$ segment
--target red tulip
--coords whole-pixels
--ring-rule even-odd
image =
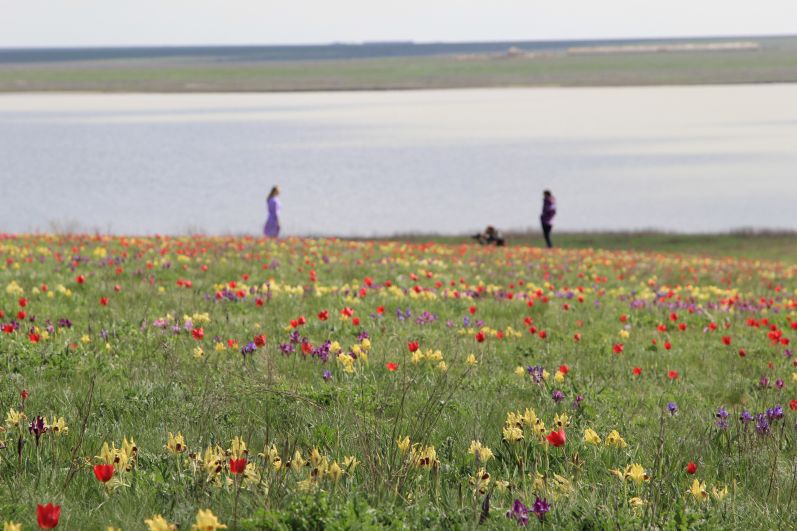
[[[567,374],[569,371],[569,366],[565,364],[561,365],[560,364],[559,371],[562,372],[563,374]]]
[[[101,297],[99,301],[100,305],[103,306],[107,306],[109,301],[110,300],[106,297]]]
[[[19,306],[24,308],[27,304],[27,299],[25,298],[21,298],[18,300]]]
[[[317,316],[319,320],[324,321],[328,320],[329,314],[328,310],[324,310],[320,312],[319,312]]]
[[[360,324],[360,320],[358,317],[354,317],[353,316],[352,321],[353,326],[359,326]]]
[[[82,275],[78,275],[75,280],[79,284],[83,284],[85,281],[85,276],[81,274]]]
[[[233,459],[231,458],[229,462],[230,468],[231,473],[236,474],[240,474],[244,472],[247,464],[247,459],[244,457],[237,459]]]
[[[54,506],[51,502],[44,506],[38,503],[37,510],[37,518],[38,524],[41,529],[51,529],[57,526],[60,518],[61,506]]]
[[[566,441],[566,435],[562,427],[557,431],[552,431],[546,438],[551,445],[555,447],[559,447],[564,445]]]
[[[723,344],[726,345],[730,345],[731,343],[731,337],[729,336],[723,336],[722,339]]]
[[[100,464],[94,466],[93,471],[95,476],[97,480],[103,483],[107,483],[112,477],[114,473],[114,466],[109,464]]]
[[[636,376],[640,376],[642,372],[642,369],[639,367],[634,367],[633,370],[633,375]]]
[[[263,334],[254,337],[254,342],[257,347],[261,347],[265,345],[266,343],[267,338],[265,334]]]
[[[203,339],[204,335],[204,331],[202,327],[198,328],[196,328],[192,330],[192,335],[195,340],[199,340]]]
[[[621,343],[615,343],[612,348],[613,353],[618,354],[622,353],[625,346]]]
[[[477,310],[477,307],[475,306],[470,306],[469,309],[470,314],[475,314]]]
[[[480,343],[485,341],[486,338],[484,333],[480,331],[475,336],[476,341]]]
[[[668,373],[668,378],[672,380],[674,380],[678,378],[678,372],[673,370],[670,370]]]
[[[689,474],[695,474],[697,470],[697,465],[693,462],[690,461],[687,466],[685,471]]]
[[[389,362],[385,364],[388,371],[393,372],[397,370],[398,368],[398,364],[394,362]]]
[[[417,351],[419,347],[419,343],[416,341],[412,341],[408,343],[408,347],[409,351],[413,353]]]
[[[791,410],[797,410],[797,399],[794,399],[790,401],[789,406]]]

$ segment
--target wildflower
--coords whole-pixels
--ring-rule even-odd
[[[672,416],[674,416],[678,411],[678,407],[676,403],[674,402],[670,402],[667,404],[667,408],[671,415]]]
[[[237,475],[243,473],[245,470],[247,465],[247,461],[246,457],[242,457],[237,459],[231,458],[229,461],[230,473]]]
[[[480,463],[485,463],[495,456],[494,455],[490,448],[482,445],[481,441],[475,440],[471,442],[468,453],[473,455],[477,458]]]
[[[398,448],[401,452],[402,453],[406,453],[410,447],[410,440],[408,436],[406,436],[402,439],[397,439],[396,443]]]
[[[614,354],[618,354],[622,353],[624,349],[624,345],[621,343],[616,343],[614,344],[613,345],[612,350]]]
[[[597,432],[590,428],[586,428],[584,432],[584,441],[590,444],[596,445],[600,444],[601,440]]]
[[[469,484],[473,487],[474,495],[479,494],[484,494],[490,482],[490,475],[484,468],[480,468],[475,474],[469,477]]]
[[[503,435],[503,439],[510,443],[514,443],[519,441],[524,438],[522,429],[521,429],[516,426],[505,426],[502,431]]]
[[[640,484],[644,481],[649,481],[650,477],[645,473],[645,469],[639,463],[634,463],[626,467],[623,476],[625,479],[629,479],[635,483]]]
[[[343,467],[349,472],[353,471],[357,467],[359,463],[355,456],[346,456],[343,460]]]
[[[686,472],[691,475],[696,473],[698,467],[697,466],[694,462],[690,461],[687,466],[686,468]]]
[[[554,390],[551,396],[553,400],[557,403],[562,401],[565,397],[564,393],[560,390]]]
[[[727,496],[728,492],[728,488],[726,485],[722,490],[715,488],[717,487],[712,486],[711,493],[713,498],[717,501],[721,501]]]
[[[632,372],[634,376],[640,376],[642,373],[642,369],[638,367],[634,367]]]
[[[605,445],[614,447],[619,448],[623,448],[627,447],[627,444],[617,430],[613,430],[605,437]]]
[[[634,510],[640,509],[646,505],[647,503],[640,497],[633,497],[629,499],[629,504]]]
[[[671,380],[675,380],[677,379],[679,375],[677,371],[671,370],[668,373],[668,378]]]
[[[322,379],[323,377],[324,381],[328,381],[332,379],[332,375],[331,371],[327,370],[324,370],[322,374]]]
[[[215,531],[219,529],[227,529],[226,525],[220,523],[217,517],[212,512],[209,508],[205,510],[199,510],[196,516],[196,523],[191,527],[191,531]]]
[[[22,531],[22,524],[9,521],[5,521],[3,524],[3,531]]]
[[[721,406],[715,415],[718,419],[715,424],[721,429],[725,429],[728,427],[728,423],[727,419],[729,415],[726,409]]]
[[[168,522],[162,515],[158,514],[149,519],[147,519],[143,522],[148,526],[148,531],[177,531],[176,525]]]
[[[398,368],[398,364],[394,362],[389,362],[385,364],[388,371],[393,372],[397,370]]]
[[[49,430],[46,424],[45,419],[41,416],[36,416],[30,424],[28,428],[30,433],[34,435],[37,446],[38,446],[40,437]]]
[[[61,509],[61,505],[54,505],[51,503],[46,504],[48,505],[43,506],[40,504],[37,505],[37,518],[38,524],[41,529],[51,529],[57,527],[60,517]]]
[[[529,510],[519,499],[515,499],[512,508],[506,513],[506,517],[516,521],[518,525],[524,526],[528,526],[529,514]]]
[[[408,343],[408,350],[412,353],[416,352],[417,351],[419,347],[419,343],[417,341],[413,341]]]
[[[766,414],[757,414],[756,417],[756,429],[759,434],[764,435],[769,434],[770,430],[770,425]]]
[[[515,374],[519,376],[525,376],[526,372],[526,370],[524,367],[520,366],[518,366],[514,371]]]
[[[9,428],[14,427],[21,427],[23,422],[28,419],[23,412],[19,412],[12,408],[10,408],[7,414],[6,421],[5,419],[6,424]]]
[[[692,483],[690,488],[687,492],[693,496],[693,498],[699,501],[704,501],[709,497],[705,489],[705,484],[697,479],[694,479]]]
[[[555,447],[559,447],[564,445],[566,441],[566,435],[563,429],[560,427],[558,431],[553,431],[545,438],[551,445]]]
[[[114,473],[114,466],[111,464],[98,464],[93,467],[93,471],[95,478],[99,481],[103,483],[107,483],[112,477]]]
[[[469,354],[469,355],[466,360],[466,363],[470,366],[474,366],[478,363],[476,358],[474,354]]]
[[[195,340],[202,340],[204,337],[204,331],[203,327],[199,327],[192,330],[192,335]]]
[[[739,418],[744,424],[746,424],[753,420],[753,417],[749,411],[745,410],[743,410]]]
[[[531,510],[537,517],[541,521],[543,521],[545,514],[550,511],[550,506],[545,498],[535,497],[535,501],[532,506]]]
[[[554,416],[554,424],[561,428],[570,425],[570,419],[567,413],[562,413]]]
[[[345,471],[338,465],[337,461],[333,461],[329,468],[326,472],[333,481],[333,482],[337,483],[342,476]]]

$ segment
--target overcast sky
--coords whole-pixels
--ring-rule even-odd
[[[571,39],[576,38],[797,34],[797,0],[276,0],[0,0],[0,47],[49,46],[320,43],[389,40],[442,41]]]

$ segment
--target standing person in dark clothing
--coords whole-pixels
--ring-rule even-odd
[[[555,199],[549,190],[545,190],[543,194],[544,195],[542,212],[540,216],[543,234],[548,248],[552,248],[553,247],[550,236],[552,228],[552,222],[556,212]]]

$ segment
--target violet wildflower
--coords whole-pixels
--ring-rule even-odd
[[[284,343],[279,345],[279,347],[282,352],[282,353],[287,355],[292,353],[294,352],[294,348],[293,344],[289,343]]]
[[[37,447],[39,444],[39,440],[42,435],[47,432],[47,428],[48,429],[42,416],[36,416],[29,425],[29,432],[35,436],[35,440]]]
[[[515,499],[512,508],[506,514],[507,518],[512,519],[516,521],[518,525],[524,526],[528,526],[529,514],[529,510],[519,499]]]
[[[324,381],[329,381],[332,379],[332,375],[331,371],[327,370],[324,370],[322,374],[322,377]]]
[[[248,354],[251,354],[255,352],[257,348],[256,344],[254,342],[250,342],[241,348],[241,353],[244,357]]]
[[[769,434],[770,430],[770,425],[766,415],[767,414],[762,414],[764,413],[756,415],[756,429],[759,434],[764,435]]]
[[[565,397],[564,393],[560,390],[554,390],[551,396],[554,401],[554,402],[558,403],[562,401]]]
[[[585,398],[581,395],[577,395],[574,400],[572,404],[572,408],[574,409],[578,409],[581,405],[581,403],[584,399]]]
[[[767,419],[771,421],[774,420],[778,420],[783,418],[784,413],[783,409],[781,405],[776,405],[775,407],[766,409],[766,413]]]
[[[740,414],[740,421],[741,421],[745,424],[746,424],[753,420],[753,417],[749,411],[745,410]]]
[[[545,514],[550,511],[550,505],[545,498],[536,497],[534,504],[532,506],[531,511],[537,516],[540,521],[543,521]]]
[[[672,417],[673,416],[678,412],[678,407],[676,403],[674,402],[670,402],[667,404],[667,408]]]
[[[534,383],[541,383],[543,379],[544,370],[542,366],[528,366],[526,370]]]
[[[780,378],[775,381],[775,387],[779,390],[783,388],[784,386],[784,381]]]
[[[718,428],[723,429],[728,429],[728,423],[727,419],[729,414],[725,408],[721,406],[715,415],[718,420],[715,423]]]
[[[769,387],[769,378],[765,376],[762,376],[759,381],[759,385],[764,388]]]

